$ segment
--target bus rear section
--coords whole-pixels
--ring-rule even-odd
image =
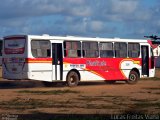
[[[9,36],[4,38],[4,43],[3,47],[4,45],[3,58],[2,63],[3,71],[3,75],[2,73],[3,78],[8,79],[23,79],[27,78],[27,74],[26,74],[27,69],[25,65],[26,61],[26,59],[27,53],[26,55],[27,47],[27,43],[26,41],[27,37],[25,36]]]

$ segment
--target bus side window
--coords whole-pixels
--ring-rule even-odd
[[[140,54],[140,44],[138,43],[128,43],[128,57],[133,58],[138,58]]]
[[[83,57],[92,58],[94,58],[95,56],[95,58],[98,57],[99,57],[98,43],[99,42],[90,42],[86,41],[88,42],[84,42],[82,43]]]
[[[100,50],[100,57],[104,58],[113,57],[114,55],[113,47],[113,43],[111,42],[104,42],[99,44]]]
[[[39,57],[43,58],[46,57],[44,58],[49,57],[51,56],[51,46],[50,41],[46,40],[32,40],[31,43],[31,49],[33,57],[37,58],[41,58]]]
[[[115,57],[120,58],[122,58],[125,57],[123,58],[127,57],[127,43],[123,42],[116,42],[115,44],[114,42],[115,56]]]
[[[75,58],[76,57],[81,57],[81,42],[80,41],[76,42],[78,41],[65,41],[64,44],[64,56],[67,57]]]

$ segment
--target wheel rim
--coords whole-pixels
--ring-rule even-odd
[[[76,83],[76,79],[75,76],[71,76],[70,78],[70,82],[71,84],[75,84]]]
[[[131,74],[130,77],[130,81],[136,81],[137,78],[135,74]]]

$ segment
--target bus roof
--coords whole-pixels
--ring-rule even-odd
[[[105,38],[93,37],[89,37],[73,36],[51,36],[44,34],[46,35],[15,35],[5,36],[4,39],[10,38],[14,38],[21,37],[32,39],[36,39],[41,40],[39,39],[46,40],[58,40],[65,41],[63,40],[74,41],[94,41],[109,42],[137,42],[142,43],[146,43],[149,41],[146,39],[129,39],[113,38]]]

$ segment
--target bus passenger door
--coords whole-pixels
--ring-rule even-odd
[[[142,75],[148,77],[149,77],[149,47],[145,45],[142,45],[141,48],[142,62]]]
[[[60,80],[64,79],[62,78],[63,74],[63,62],[62,47],[62,43],[52,43],[52,80]]]

